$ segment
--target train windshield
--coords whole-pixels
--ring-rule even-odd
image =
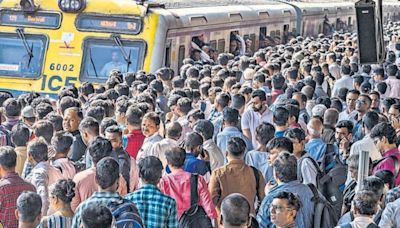
[[[0,34],[0,75],[9,76],[14,76],[28,78],[35,78],[40,76],[43,63],[44,59],[44,55],[46,48],[47,40],[46,36],[24,34],[22,31],[17,34]]]
[[[87,39],[84,44],[84,56],[81,71],[81,78],[93,82],[105,82],[112,71],[116,70],[123,73],[130,72],[135,72],[141,68],[142,66],[144,55],[144,43],[137,41],[124,41],[118,40],[118,42],[112,39],[110,40]]]

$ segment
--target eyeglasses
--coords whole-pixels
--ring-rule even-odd
[[[285,208],[287,210],[293,210],[293,208],[291,207],[287,207],[276,205],[272,205],[272,203],[269,207],[269,210],[274,211],[281,213],[284,212]]]

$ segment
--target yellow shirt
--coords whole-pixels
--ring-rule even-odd
[[[16,155],[17,153],[16,168],[15,170],[21,177],[24,165],[24,164],[27,158],[27,147],[16,147],[15,149]]]

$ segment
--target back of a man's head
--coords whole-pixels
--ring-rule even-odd
[[[43,161],[47,161],[48,159],[48,147],[45,140],[42,138],[39,138],[35,139],[28,144],[27,151],[29,156],[31,156],[34,161],[38,163]]]
[[[111,228],[112,220],[113,219],[111,211],[105,206],[102,204],[93,203],[95,204],[91,204],[86,208],[82,211],[81,218],[83,226],[83,227],[88,228]]]
[[[112,149],[112,145],[110,141],[102,137],[98,136],[91,141],[87,148],[88,153],[89,153],[92,158],[94,164],[95,164],[104,158],[111,155]]]
[[[244,140],[240,138],[236,137],[232,137],[234,138],[229,139],[227,144],[227,148],[228,154],[234,157],[241,157],[244,153],[246,149],[246,145]]]
[[[42,202],[41,198],[37,193],[33,192],[22,192],[18,198],[16,203],[17,211],[16,213],[18,220],[20,223],[31,224],[35,226],[39,224],[40,223],[41,215]]]
[[[276,160],[274,161],[272,166],[274,171],[275,176],[280,182],[287,183],[291,181],[297,180],[297,160],[293,155],[288,152],[281,152]]]
[[[114,185],[119,178],[119,165],[117,161],[113,158],[109,157],[106,157],[99,161],[96,166],[96,182],[100,188],[104,190],[108,189]]]
[[[157,185],[162,175],[163,167],[162,163],[161,163],[160,159],[154,156],[149,156],[142,159],[140,159],[138,164],[139,170],[139,175],[141,179],[145,182],[150,184]]]
[[[15,149],[9,146],[3,146],[1,147],[0,148],[0,168],[5,170],[6,171],[13,171],[16,165],[17,153],[16,155]]]
[[[242,195],[238,193],[234,193],[224,198],[221,205],[221,223],[224,227],[248,227],[249,223],[250,213],[250,205],[246,198]]]
[[[376,213],[377,209],[378,202],[374,192],[370,191],[363,190],[356,193],[353,200],[353,210],[355,217],[362,216],[372,216]]]

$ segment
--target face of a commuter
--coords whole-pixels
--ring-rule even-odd
[[[273,199],[272,203],[271,203],[269,208],[271,219],[271,221],[275,226],[280,227],[285,227],[293,223],[295,219],[297,211],[290,207],[289,207],[287,199],[281,199],[275,198],[277,199]]]
[[[81,121],[78,115],[77,111],[71,109],[67,109],[64,114],[63,123],[63,127],[65,131],[69,132],[73,132],[77,130],[78,130],[80,122]]]
[[[144,118],[142,122],[142,131],[144,136],[149,137],[153,135],[158,131],[158,127],[154,121],[148,118]]]
[[[106,132],[105,134],[105,138],[109,140],[111,142],[113,150],[118,149],[122,147],[122,135],[117,133],[112,133]]]
[[[351,110],[351,111],[355,109],[357,98],[358,100],[358,95],[353,93],[348,93],[346,97],[346,103],[347,105],[349,110]]]
[[[356,104],[356,110],[360,112],[367,112],[370,107],[370,105],[368,99],[363,96],[361,96],[357,99]]]
[[[264,102],[258,97],[253,97],[252,100],[253,107],[252,105],[254,111],[258,112],[262,110],[264,107]]]

